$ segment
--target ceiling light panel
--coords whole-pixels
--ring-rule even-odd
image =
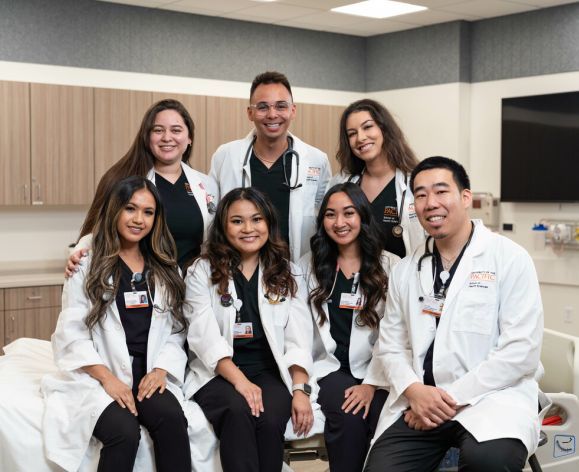
[[[394,1],[384,0],[368,0],[365,1],[332,9],[334,12],[358,16],[381,19],[391,17],[408,14],[414,12],[426,10],[427,8],[423,6]]]

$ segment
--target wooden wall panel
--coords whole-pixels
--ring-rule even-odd
[[[0,81],[0,205],[28,205],[30,200],[30,96],[28,83],[10,82]]]
[[[133,142],[139,129],[144,114],[153,102],[152,93],[149,92],[95,88],[95,174],[94,179],[95,189],[105,171],[126,154]]]
[[[93,88],[39,84],[31,84],[31,156],[32,198],[33,204],[61,205],[66,204],[87,204],[91,202],[94,189],[94,98]]]
[[[211,157],[218,147],[222,144],[227,142],[245,137],[253,128],[253,123],[247,118],[247,113],[248,99],[243,99],[220,97],[207,97],[207,146],[208,164],[210,164]]]
[[[193,150],[189,164],[195,169],[204,173],[208,172],[211,155],[207,156],[207,145],[206,136],[207,128],[206,124],[207,120],[207,97],[203,96],[155,92],[153,95],[154,102],[167,98],[171,98],[180,101],[189,112],[194,122],[195,128],[195,132]]]

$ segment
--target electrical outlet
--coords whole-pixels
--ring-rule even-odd
[[[563,309],[563,322],[569,324],[573,323],[573,311],[574,311],[572,306],[565,306]]]

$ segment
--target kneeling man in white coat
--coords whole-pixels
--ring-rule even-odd
[[[539,439],[538,386],[534,376],[539,366],[543,327],[543,313],[538,282],[532,260],[525,250],[507,238],[491,232],[479,221],[471,221],[467,212],[472,200],[469,179],[463,167],[455,161],[442,157],[431,157],[421,162],[412,173],[410,187],[415,197],[415,208],[421,223],[429,235],[425,245],[399,263],[391,273],[385,318],[380,322],[379,355],[391,391],[381,415],[365,468],[366,472],[435,471],[449,446],[460,448],[460,471],[521,471],[528,456],[535,451]]]

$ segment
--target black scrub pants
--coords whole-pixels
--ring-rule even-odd
[[[189,439],[187,430],[188,424],[180,403],[170,391],[166,389],[161,395],[157,390],[149,399],[145,398],[141,403],[137,399],[138,385],[146,371],[146,357],[135,357],[132,364],[133,380],[133,394],[138,415],[134,415],[114,401],[103,411],[96,424],[93,435],[103,443],[97,472],[132,472],[140,440],[140,425],[146,427],[153,442],[156,467],[157,472],[191,472],[191,457]]]
[[[341,408],[345,400],[344,393],[347,388],[360,384],[360,381],[342,370],[338,370],[329,374],[317,382],[320,387],[318,401],[325,416],[325,425],[324,434],[331,472],[361,472],[370,442],[374,434],[380,413],[388,395],[385,390],[376,390],[367,418],[363,418],[364,408],[355,415],[351,412],[346,414]]]
[[[220,376],[215,377],[200,389],[194,396],[194,400],[199,404],[205,415],[212,425],[217,436],[220,440],[220,455],[223,472],[277,472],[281,470],[283,461],[284,434],[287,423],[291,415],[291,395],[277,372],[266,371],[247,378],[261,388],[264,410],[258,418],[253,416],[245,398],[235,390],[232,384]]]
[[[464,472],[519,472],[523,469],[527,456],[527,449],[519,439],[507,438],[479,442],[459,423],[455,421],[449,421],[430,431],[417,431],[409,428],[402,416],[377,439],[371,450],[363,472],[421,472],[436,471],[446,452],[451,446],[460,448],[459,471]]]

